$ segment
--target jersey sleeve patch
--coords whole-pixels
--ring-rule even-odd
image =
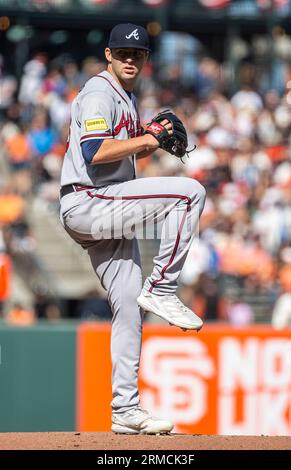
[[[97,118],[93,119],[85,120],[85,128],[87,132],[99,130],[107,130],[108,128],[108,126],[106,120],[103,118]]]

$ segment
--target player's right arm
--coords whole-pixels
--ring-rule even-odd
[[[91,164],[102,164],[106,163],[115,162],[127,158],[131,155],[140,153],[145,152],[149,155],[153,151],[158,148],[159,144],[155,138],[149,134],[144,135],[126,140],[107,139],[103,141],[100,147],[95,154],[92,159]]]
[[[124,140],[114,138],[114,134],[112,126],[114,111],[114,102],[110,94],[103,91],[96,92],[88,93],[83,97],[80,106],[79,120],[81,129],[80,142],[83,156],[87,162],[92,165],[109,163],[119,161],[125,159],[134,154],[138,157],[149,155],[160,146],[157,139],[149,133],[144,135]],[[171,125],[165,121],[165,127],[170,126],[168,130],[171,132]]]
[[[143,134],[145,135],[125,140],[118,140],[110,139],[104,140],[102,144],[93,157],[91,164],[99,164],[113,162],[121,160],[135,153],[137,158],[144,158],[152,154],[152,152],[159,147],[159,143],[155,137],[150,134]],[[166,120],[160,123],[168,129],[170,136],[172,132],[172,125]]]

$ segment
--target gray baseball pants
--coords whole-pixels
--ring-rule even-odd
[[[111,356],[112,362],[112,385],[113,397],[111,405],[113,411],[123,412],[139,404],[139,397],[137,381],[141,349],[142,325],[143,315],[136,301],[142,289],[142,277],[140,257],[137,237],[154,236],[149,227],[160,226],[160,234],[161,240],[158,254],[154,259],[153,273],[145,280],[144,288],[158,295],[175,294],[177,287],[177,280],[186,258],[189,248],[197,230],[199,218],[205,204],[205,189],[195,180],[184,177],[152,177],[133,180],[96,189],[76,191],[61,198],[61,219],[65,228],[72,238],[87,249],[94,269],[108,295],[108,300],[112,310]]]

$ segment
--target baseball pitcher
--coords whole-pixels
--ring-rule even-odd
[[[181,159],[187,153],[187,136],[183,123],[169,110],[159,113],[143,130],[140,123],[136,99],[133,93],[135,82],[149,56],[149,39],[146,30],[140,26],[132,24],[119,24],[112,29],[105,55],[107,62],[107,70],[90,79],[75,99],[72,106],[70,132],[62,171],[60,196],[61,208],[61,221],[68,234],[88,252],[93,268],[107,293],[112,312],[111,354],[112,358],[112,431],[119,433],[144,433],[153,434],[170,432],[174,426],[168,420],[156,418],[140,407],[138,387],[138,373],[140,357],[143,314],[147,311],[154,313],[168,322],[183,329],[198,330],[202,327],[202,320],[182,303],[176,295],[178,277],[185,261],[190,246],[205,202],[205,190],[196,180],[183,177],[153,177],[136,179],[135,163],[137,158],[145,158],[158,148],[162,148]],[[142,275],[136,230],[150,224],[162,224],[160,245],[158,254],[154,259],[153,271],[142,287]]]

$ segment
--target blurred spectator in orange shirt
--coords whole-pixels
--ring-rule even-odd
[[[31,152],[29,144],[26,135],[18,131],[17,133],[8,138],[5,142],[5,146],[8,153],[9,160],[13,170],[21,169],[29,165],[30,156]]]
[[[36,320],[34,312],[25,308],[25,307],[20,304],[15,304],[12,308],[7,315],[5,319],[6,323],[13,325],[20,326],[28,326],[34,323]]]
[[[22,197],[15,193],[10,189],[8,188],[0,193],[0,223],[6,225],[14,223],[21,219],[24,213],[24,209],[25,205],[24,201]]]

